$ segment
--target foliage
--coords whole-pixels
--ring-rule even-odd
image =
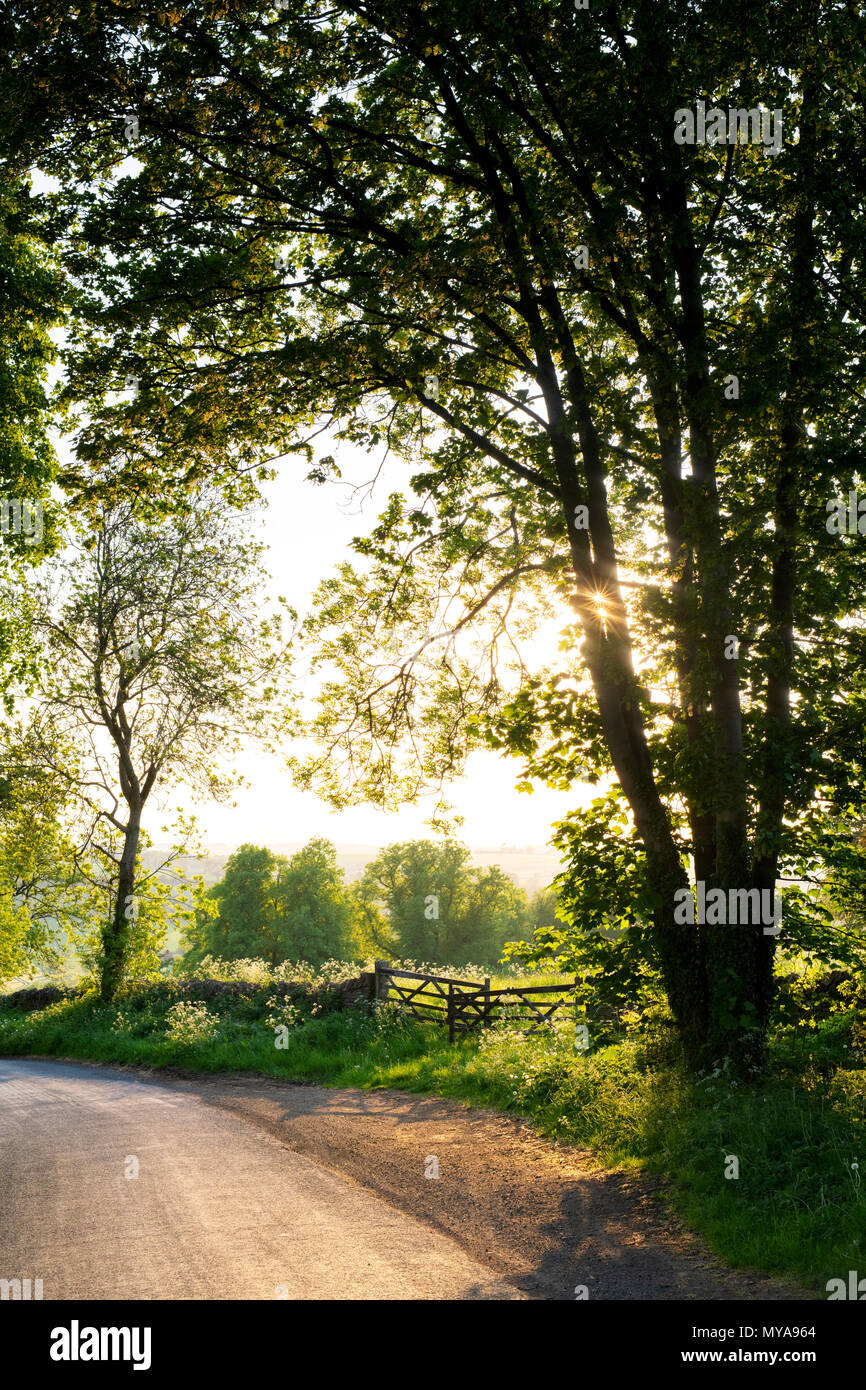
[[[286,452],[306,458],[312,480],[333,478],[340,465],[311,441],[326,422],[341,441],[399,453],[409,467],[374,532],[322,590],[307,629],[326,674],[309,726],[320,748],[297,773],[340,806],[357,797],[390,804],[462,769],[468,750],[486,738],[527,758],[528,771],[569,786],[586,774],[616,776],[642,844],[649,934],[684,1046],[694,1064],[724,1054],[746,1070],[761,1061],[771,1006],[775,941],[756,922],[692,932],[672,918],[676,896],[693,878],[727,890],[794,882],[837,818],[863,818],[863,533],[832,534],[826,505],[863,487],[863,15],[852,5],[771,3],[750,7],[654,0],[582,10],[555,0],[440,0],[411,13],[393,0],[322,9],[316,0],[285,0],[276,8],[223,3],[167,23],[160,3],[95,12],[11,0],[4,23],[11,59],[0,108],[9,147],[21,165],[38,160],[60,183],[41,203],[82,291],[66,354],[69,408],[86,410],[67,484],[86,500],[104,492],[107,460],[126,489],[142,496],[158,476],[167,507],[205,475],[242,488]],[[676,113],[697,103],[776,114],[778,142],[742,131],[725,142],[676,142]],[[556,670],[532,658],[538,616],[568,612],[572,618]],[[820,939],[821,912],[793,901],[791,919]],[[120,368],[141,380],[137,393],[115,400]],[[396,663],[380,657],[395,632],[408,638]]]
[[[195,924],[186,935],[191,946],[184,959],[185,971],[195,970],[205,957],[216,956],[225,960],[261,957],[273,966],[288,960],[303,959],[315,966],[340,955],[347,944],[350,907],[333,845],[317,837],[288,860],[262,847],[243,845],[229,857],[222,880],[206,892]]]
[[[0,729],[3,768],[0,777],[0,889],[4,900],[3,922],[0,926],[0,950],[3,954],[0,980],[41,970],[52,972],[58,970],[64,955],[86,930],[86,913],[83,907],[73,845],[65,819],[65,787],[51,769],[40,763],[37,744],[20,723],[9,722]]]
[[[41,561],[58,543],[56,508],[47,493],[59,467],[49,435],[48,371],[58,353],[50,331],[65,320],[67,289],[60,259],[40,234],[39,220],[27,178],[17,176],[4,160],[0,166],[0,498],[42,503],[29,534],[23,524],[15,527],[6,516],[0,545],[5,576]],[[0,668],[6,680],[10,673],[9,656],[17,647],[11,615],[4,612],[0,633]],[[16,674],[22,675],[27,663],[23,663]]]
[[[184,958],[185,966],[194,970],[205,957],[214,954],[226,960],[263,955],[267,949],[272,965],[276,957],[276,943],[271,933],[272,903],[268,900],[277,858],[268,849],[251,845],[243,845],[228,858],[222,880],[205,891],[194,923],[189,926],[185,935],[189,945]]]
[[[166,1035],[169,1041],[184,1044],[194,1044],[205,1042],[214,1036],[218,1021],[213,1018],[206,1005],[200,1002],[179,1001],[168,1009],[166,1016],[168,1025]]]
[[[21,907],[16,905],[12,894],[6,885],[2,884],[0,888],[0,983],[13,979],[25,973],[27,963],[27,949],[30,926],[26,913]]]
[[[172,927],[186,928],[197,912],[202,890],[200,882],[186,883],[179,875],[167,881],[156,872],[145,872],[140,853],[135,865],[135,893],[125,915],[124,965],[122,981],[155,980],[160,979],[162,967],[159,954]],[[94,984],[101,981],[104,967],[104,923],[111,921],[116,895],[116,883],[100,863],[85,860],[79,855],[78,907],[81,926],[75,942],[86,980]],[[185,846],[177,844],[162,862],[162,870],[184,852]],[[106,846],[117,852],[119,836],[103,835]],[[150,836],[142,830],[139,843],[140,852],[151,847]]]
[[[379,905],[388,922],[395,952],[402,955],[431,955],[461,964],[476,959],[489,965],[498,961],[506,938],[526,921],[527,897],[496,865],[485,871],[469,866],[469,849],[453,840],[435,841],[402,842],[387,847],[365,867],[359,890],[367,900]]]
[[[567,867],[556,879],[556,919],[536,927],[529,941],[509,941],[505,951],[506,958],[542,966],[550,965],[579,977],[578,999],[591,1008],[592,1019],[599,1023],[605,1016],[619,1018],[625,1010],[647,1005],[661,990],[657,953],[653,947],[650,928],[652,903],[647,897],[645,868],[641,846],[620,795],[613,789],[581,811],[573,812],[555,828],[554,842]]]
[[[281,958],[300,957],[316,965],[343,954],[347,945],[351,907],[343,882],[343,873],[337,864],[336,850],[330,842],[319,837],[313,839],[279,868],[274,893],[274,901]]]
[[[33,639],[33,605],[25,583],[28,571],[56,549],[58,543],[57,506],[48,493],[59,466],[49,434],[48,374],[57,354],[51,331],[64,321],[68,289],[59,259],[40,230],[28,180],[4,158],[0,164],[0,509],[0,695],[7,717],[12,718],[15,693],[31,689],[38,673],[37,645]],[[58,947],[76,914],[70,898],[71,854],[57,818],[56,778],[33,764],[33,747],[20,727],[3,727],[0,767],[0,981],[58,966]]]
[[[360,958],[391,958],[397,950],[397,939],[391,928],[388,917],[381,904],[380,887],[370,878],[363,875],[349,887],[351,919],[350,940],[353,954]]]

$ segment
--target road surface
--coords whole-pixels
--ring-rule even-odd
[[[527,1297],[514,1285],[472,1258],[452,1238],[390,1205],[355,1182],[284,1146],[276,1137],[238,1117],[170,1087],[117,1072],[77,1064],[0,1058],[0,1278],[42,1279],[44,1299],[106,1299],[501,1300]]]
[[[589,1152],[542,1139],[520,1118],[432,1097],[297,1084],[249,1073],[166,1073],[54,1060],[0,1058],[0,1278],[42,1278],[45,1299],[461,1299],[786,1301],[818,1296],[757,1272],[731,1270],[674,1217],[660,1181],[603,1168]]]

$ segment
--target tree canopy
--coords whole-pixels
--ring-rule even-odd
[[[454,840],[422,840],[389,845],[366,866],[358,887],[362,901],[378,904],[386,917],[392,936],[391,949],[402,958],[460,965],[475,963],[491,965],[499,961],[505,943],[526,930],[528,908],[526,896],[496,864],[485,871],[469,864],[470,849]]]
[[[86,406],[68,486],[89,497],[109,461],[125,488],[143,494],[157,476],[166,498],[204,476],[242,483],[284,452],[299,451],[318,480],[339,467],[311,443],[324,418],[341,439],[404,456],[410,477],[349,565],[325,586],[309,629],[329,672],[314,729],[325,752],[303,775],[333,799],[402,797],[462,767],[467,749],[484,738],[527,757],[530,769],[558,785],[611,774],[640,843],[640,916],[689,1054],[760,1063],[777,938],[758,923],[676,922],[673,905],[692,880],[714,891],[769,890],[814,871],[833,840],[857,863],[854,839],[838,832],[863,810],[863,634],[857,489],[863,486],[863,16],[840,0],[725,5],[639,0],[581,10],[559,0],[438,0],[411,11],[387,0],[322,6],[313,0],[258,7],[218,0],[170,15],[149,2],[71,15],[59,4],[7,7],[19,27],[1,116],[21,162],[36,159],[63,184],[43,205],[65,230],[68,263],[83,289],[67,356],[69,405]],[[490,655],[487,665],[449,657],[421,681],[411,656],[383,678],[374,668],[383,633],[405,627],[465,632]],[[774,113],[779,140],[767,144],[737,119],[705,142],[680,143],[683,109]],[[538,614],[568,603],[574,617],[559,670],[534,670],[524,642]],[[854,528],[830,527],[827,511],[854,492]],[[121,373],[138,385],[120,404],[113,395]]]
[[[205,893],[206,901],[186,936],[190,944],[184,963],[189,967],[209,956],[230,960],[259,958],[274,966],[285,961],[304,961],[317,966],[330,959],[339,959],[347,953],[350,906],[333,844],[318,837],[288,859],[262,847],[244,844],[228,858],[223,878]]]

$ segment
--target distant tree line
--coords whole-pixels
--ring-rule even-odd
[[[552,890],[541,890],[531,898],[496,865],[485,870],[471,866],[469,849],[455,840],[420,840],[389,845],[370,862],[357,882],[347,885],[332,843],[317,837],[289,858],[262,847],[245,843],[228,858],[223,878],[204,893],[194,921],[185,928],[185,969],[211,956],[223,959],[261,958],[272,964],[302,959],[318,966],[325,960],[379,955],[428,960],[458,965],[474,962],[491,966],[500,960],[506,943],[554,923],[556,900]]]

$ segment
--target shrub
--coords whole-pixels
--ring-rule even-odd
[[[210,1012],[205,1004],[181,1001],[171,1006],[167,1012],[166,1019],[168,1024],[167,1037],[170,1041],[187,1045],[207,1041],[213,1037],[219,1022]]]

